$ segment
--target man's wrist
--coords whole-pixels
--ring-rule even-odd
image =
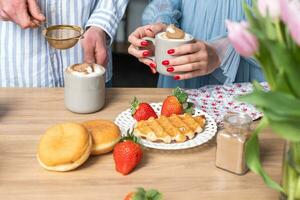
[[[111,41],[111,39],[108,33],[100,27],[96,26],[88,26],[87,28],[86,26],[86,31],[91,28],[99,32],[100,35],[104,37],[102,38],[106,40],[106,44],[109,45]]]

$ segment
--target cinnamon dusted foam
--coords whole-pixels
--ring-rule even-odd
[[[75,64],[67,68],[67,72],[74,74],[72,75],[85,76],[93,76],[98,75],[102,73],[103,73],[101,67],[99,65],[93,64],[84,63],[80,64]]]
[[[173,24],[169,25],[166,29],[166,37],[169,39],[184,39],[185,37],[185,32],[182,30],[178,28]]]

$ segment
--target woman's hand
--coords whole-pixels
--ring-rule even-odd
[[[142,39],[142,38],[147,37],[149,37],[154,38],[156,34],[165,30],[166,29],[166,25],[161,23],[157,23],[157,24],[148,25],[137,28],[129,37],[128,40],[131,44],[128,50],[129,53],[139,59],[139,61],[145,64],[151,68],[152,73],[156,73],[156,66],[155,62],[150,59],[145,57],[148,57],[152,55],[153,55],[153,49],[148,41]]]
[[[178,56],[174,58],[169,60],[165,60],[161,63],[167,67],[167,71],[172,73],[179,72],[183,74],[179,74],[174,75],[174,80],[183,80],[205,75],[212,73],[215,69],[219,67],[220,63],[220,60],[215,49],[208,44],[201,41],[197,41],[191,44],[187,44],[168,50],[167,53],[173,56]]]

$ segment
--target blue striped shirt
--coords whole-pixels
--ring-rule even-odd
[[[58,50],[51,48],[45,39],[42,35],[43,26],[37,29],[28,29],[24,30],[12,22],[4,22],[0,21],[0,87],[64,87],[63,72],[65,68],[72,64],[83,62],[83,50],[79,43],[73,48],[66,50]],[[64,0],[38,0],[39,4],[43,13],[46,17],[48,26],[62,24],[68,24],[80,26],[84,28],[91,26],[95,26],[100,28],[106,32],[109,37],[108,44],[109,63],[107,67],[106,82],[112,78],[112,63],[110,46],[116,33],[118,24],[124,13],[129,0],[72,0],[68,1]]]

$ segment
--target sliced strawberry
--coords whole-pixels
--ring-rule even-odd
[[[157,114],[156,113],[151,106],[147,103],[139,103],[138,99],[135,96],[131,104],[131,113],[134,118],[138,121],[150,119],[148,118],[152,117],[157,118]]]

